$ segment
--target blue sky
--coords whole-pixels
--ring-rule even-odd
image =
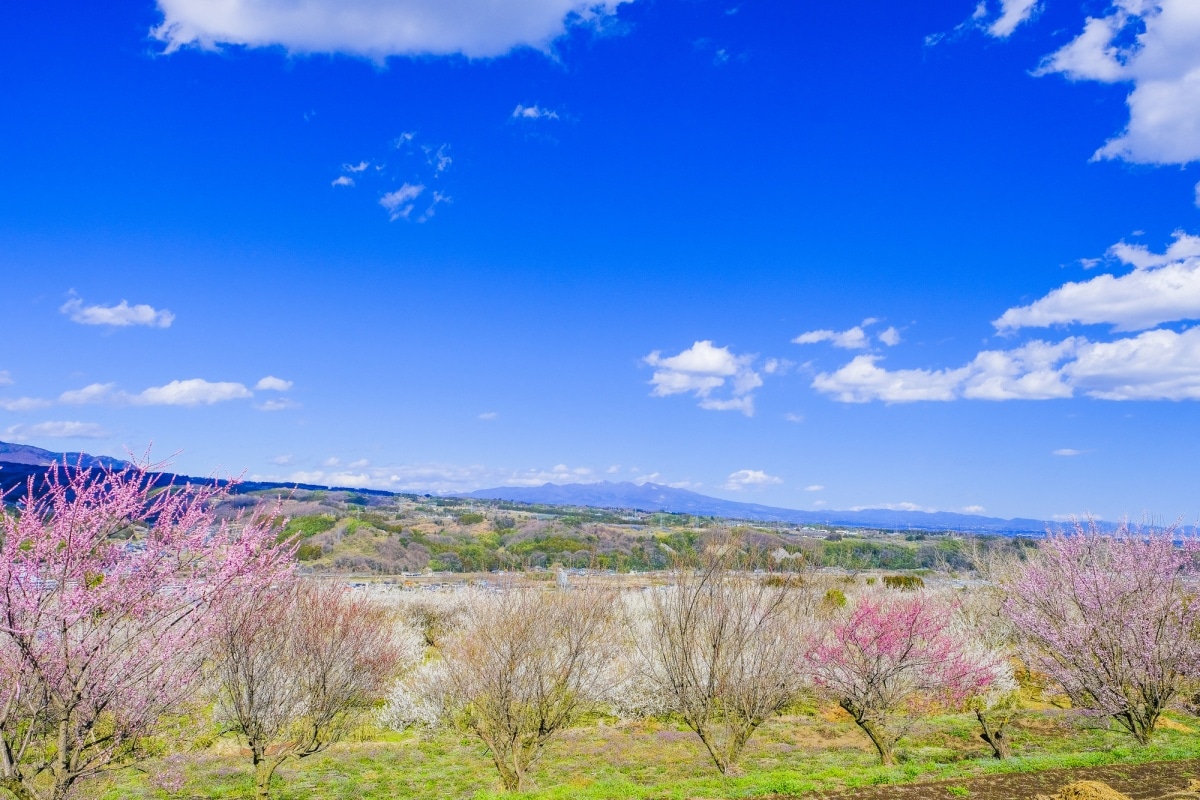
[[[1190,0],[1004,0],[894,4],[614,0],[594,6],[567,0],[394,0],[148,0],[81,6],[52,17],[36,5],[12,8],[0,36],[0,250],[7,348],[0,356],[0,438],[61,450],[173,454],[177,470],[439,492],[548,481],[655,480],[719,496],[800,508],[909,507],[1044,517],[1077,513],[1198,518],[1200,505],[1186,444],[1200,437],[1200,169],[1200,9]]]

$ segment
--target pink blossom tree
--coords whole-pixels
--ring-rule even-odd
[[[895,764],[894,747],[904,730],[897,719],[902,712],[911,712],[935,702],[959,704],[988,685],[992,679],[995,657],[974,645],[956,623],[955,604],[927,591],[897,592],[876,591],[862,595],[831,624],[824,639],[808,655],[816,684],[848,713],[870,739],[884,765]]]
[[[55,468],[38,485],[31,479],[21,500],[0,518],[0,787],[19,800],[61,800],[75,795],[82,781],[136,759],[161,718],[178,709],[196,687],[212,624],[224,599],[235,593],[255,591],[290,569],[291,548],[275,546],[275,526],[271,515],[217,523],[212,506],[228,494],[229,487],[155,486],[156,476],[143,466],[118,472]]]
[[[1190,537],[1181,537],[1175,527],[1141,529],[1122,524],[1113,536],[1104,536],[1090,520],[1086,526],[1077,522],[1070,534],[1050,536],[1040,547],[1038,557],[1030,560],[1007,582],[1008,598],[1003,608],[1018,632],[1030,668],[1058,682],[1074,706],[1088,713],[1113,718],[1142,744],[1149,740],[1163,709],[1179,690],[1182,680],[1200,666],[1200,644],[1196,635],[1200,625],[1200,599],[1184,579],[1192,567],[1196,542]]]

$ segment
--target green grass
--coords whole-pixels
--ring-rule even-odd
[[[671,724],[652,722],[632,724],[591,724],[566,731],[550,745],[533,774],[539,789],[518,796],[501,792],[485,748],[471,737],[448,731],[425,736],[366,731],[325,753],[282,767],[274,787],[278,800],[391,800],[395,798],[473,798],[477,800],[581,800],[735,798],[820,791],[916,781],[965,779],[983,774],[1200,757],[1200,737],[1183,730],[1161,729],[1150,746],[1140,747],[1129,736],[1098,724],[1059,715],[1030,715],[1011,735],[1016,757],[1002,763],[990,758],[969,716],[948,716],[920,723],[901,744],[899,765],[881,768],[853,725],[830,715],[788,717],[766,724],[751,742],[742,761],[743,775],[719,776],[693,734]],[[188,780],[178,797],[200,800],[229,800],[251,796],[249,762],[232,739],[225,739],[208,749],[179,757]],[[171,797],[148,781],[161,765],[148,763],[142,772],[124,771],[88,793],[101,800],[140,800]],[[1176,716],[1185,726],[1200,726],[1200,720]]]

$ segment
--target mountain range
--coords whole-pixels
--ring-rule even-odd
[[[479,499],[491,499],[517,502],[627,509],[711,516],[750,521],[888,529],[936,531],[947,530],[988,533],[1043,533],[1051,526],[1048,522],[1032,519],[1005,519],[942,511],[900,510],[877,508],[843,511],[829,510],[809,511],[718,499],[687,490],[652,483],[606,482],[584,484],[545,484],[534,487],[501,487],[471,492],[461,496]]]
[[[1051,523],[1033,519],[1006,519],[942,511],[897,510],[881,508],[810,511],[719,499],[690,491],[654,483],[604,482],[582,484],[546,484],[532,487],[498,487],[457,495],[462,497],[538,504],[591,507],[685,514],[760,522],[777,522],[805,525],[826,525],[894,530],[953,531],[1005,534],[1044,533]],[[7,492],[53,465],[64,463],[86,469],[125,468],[130,462],[106,456],[95,456],[84,453],[57,453],[28,445],[0,442],[0,492]],[[328,489],[319,485],[253,481],[238,484],[236,491],[245,492],[266,489]],[[214,483],[214,478],[197,478],[163,473],[160,480],[205,484]],[[353,489],[361,494],[388,495],[392,493],[375,490]]]

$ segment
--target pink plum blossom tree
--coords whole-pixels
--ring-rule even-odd
[[[1136,528],[1123,523],[1113,536],[1103,535],[1091,520],[1086,526],[1077,522],[1069,534],[1052,536],[1042,543],[1038,557],[1030,560],[1007,582],[1008,596],[1004,609],[1020,636],[1030,668],[1046,675],[1060,685],[1074,706],[1095,715],[1109,716],[1143,744],[1150,739],[1160,715],[1188,675],[1195,674],[1200,658],[1200,644],[1196,636],[1200,619],[1200,597],[1184,580],[1192,568],[1196,542],[1190,537],[1181,537],[1176,528]]]
[[[0,518],[0,786],[18,800],[61,800],[75,795],[82,781],[136,759],[161,718],[180,708],[196,686],[212,624],[224,599],[236,592],[252,592],[290,570],[291,548],[275,546],[275,527],[271,515],[217,523],[212,506],[228,494],[229,487],[155,486],[156,476],[144,467],[98,471],[65,468],[53,467],[39,484],[30,478],[24,496]]]
[[[904,729],[897,724],[901,712],[910,712],[939,701],[957,705],[985,688],[993,678],[995,656],[975,646],[957,623],[954,603],[932,593],[921,590],[914,592],[875,591],[862,594],[832,622],[824,638],[808,655],[816,684],[850,714],[874,745],[883,765],[895,764],[894,747]]]

